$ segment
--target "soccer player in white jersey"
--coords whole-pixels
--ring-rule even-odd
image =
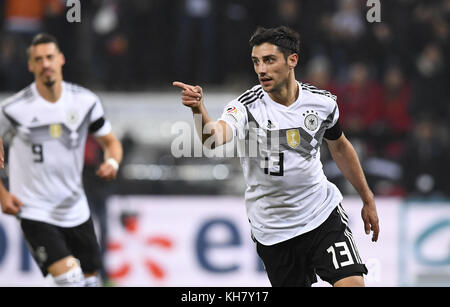
[[[320,160],[320,146],[324,137],[334,161],[360,195],[363,203],[362,216],[367,234],[373,231],[372,241],[378,241],[379,227],[374,196],[368,186],[354,148],[341,131],[338,120],[339,114],[335,96],[330,93],[296,81],[294,71],[299,59],[299,34],[286,27],[269,28],[258,28],[250,40],[252,50],[251,57],[260,83],[229,103],[218,121],[211,120],[204,105],[202,88],[175,81],[173,85],[182,88],[182,103],[191,108],[193,113],[202,115],[202,140],[204,144],[212,143],[212,147],[219,146],[237,138],[238,144],[245,145],[244,150],[240,150],[241,162],[247,187],[245,194],[247,212],[253,237],[257,246],[257,251],[264,264],[272,286],[309,286],[316,281],[316,274],[334,286],[364,286],[363,274],[367,274],[367,268],[362,262],[348,225],[348,219],[341,205],[343,198],[339,190],[325,177]],[[251,155],[253,143],[258,147],[256,155]]]
[[[115,179],[122,156],[122,146],[112,132],[110,123],[104,118],[104,112],[98,97],[90,91],[79,86],[63,81],[62,70],[65,60],[56,40],[52,35],[41,33],[34,38],[28,50],[29,57],[28,64],[30,72],[34,74],[35,82],[0,104],[0,137],[10,131],[12,137],[9,148],[9,192],[0,182],[0,200],[3,212],[17,217],[29,247],[44,276],[50,273],[53,277],[56,284],[62,286],[96,286],[100,285],[97,275],[101,263],[100,252],[82,183],[81,174],[84,161],[84,148],[88,133],[95,135],[103,148],[105,162],[98,168],[97,175],[107,180]]]

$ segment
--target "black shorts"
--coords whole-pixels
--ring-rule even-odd
[[[70,228],[61,227],[42,222],[25,219],[20,219],[20,224],[26,241],[31,252],[41,271],[45,277],[48,273],[47,268],[55,262],[68,256],[72,256],[79,260],[83,273],[92,273],[96,272],[100,269],[101,261],[100,251],[94,229],[93,223],[90,217],[86,222],[78,226]]]
[[[285,241],[269,246],[263,245],[257,241],[257,252],[263,262],[270,281],[273,287],[286,286],[301,286],[308,287],[317,281],[316,274],[323,280],[333,285],[337,281],[346,277],[365,274],[368,272],[359,255],[351,232],[347,225],[348,219],[340,203],[332,212],[325,222],[317,228],[306,233]]]

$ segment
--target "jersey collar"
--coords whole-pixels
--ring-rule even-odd
[[[281,109],[282,110],[288,110],[293,109],[298,105],[301,103],[302,95],[302,87],[300,82],[296,81],[298,86],[299,92],[297,100],[295,102],[288,106],[285,106],[273,100],[266,91],[263,90],[264,98],[265,102],[266,101],[277,108]]]
[[[36,82],[33,82],[31,86],[32,91],[35,96],[37,99],[39,101],[50,107],[55,107],[60,104],[61,104],[61,101],[63,101],[65,94],[66,88],[64,80],[62,83],[62,90],[60,98],[55,102],[53,103],[46,100],[41,96],[37,89]]]

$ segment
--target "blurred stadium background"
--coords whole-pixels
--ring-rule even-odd
[[[369,23],[366,18],[369,7],[366,0],[101,0],[81,1],[81,23],[68,23],[66,16],[68,9],[64,0],[0,0],[0,101],[33,81],[27,70],[25,48],[36,33],[45,31],[57,36],[67,60],[64,70],[64,79],[94,90],[102,99],[106,113],[124,146],[125,154],[118,180],[108,184],[98,181],[93,174],[101,156],[95,142],[88,141],[86,148],[86,168],[84,179],[104,248],[105,268],[103,275],[110,286],[252,286],[269,285],[250,240],[243,199],[245,187],[238,158],[175,158],[171,151],[172,141],[180,136],[177,126],[192,125],[192,116],[189,110],[181,105],[179,92],[170,85],[175,80],[201,85],[205,93],[205,102],[212,117],[217,119],[225,104],[257,82],[249,56],[248,39],[257,26],[289,25],[301,33],[300,64],[296,71],[297,78],[338,95],[342,128],[357,150],[370,185],[376,195],[381,229],[380,242],[372,245],[364,234],[359,214],[360,204],[354,190],[341,175],[323,145],[322,156],[325,173],[344,193],[344,206],[352,217],[353,229],[361,253],[369,268],[368,286],[397,286],[450,285],[450,181],[447,176],[450,169],[450,87],[449,38],[450,0],[381,0],[381,22]],[[30,257],[13,218],[2,215],[0,219],[0,285],[46,285]],[[183,136],[195,143],[194,136]],[[0,174],[6,179],[8,169]]]

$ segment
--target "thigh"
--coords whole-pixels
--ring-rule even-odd
[[[74,257],[80,261],[80,265],[84,273],[93,273],[97,272],[100,268],[101,264],[101,258],[99,245],[96,236],[93,223],[91,217],[86,222],[78,226],[71,228],[65,228],[64,233],[69,247]]]
[[[264,264],[267,274],[272,286],[277,287],[291,287],[296,286],[307,287],[316,282],[316,276],[310,262],[307,254],[305,251],[309,249],[305,246],[304,236],[300,236],[271,246],[265,246],[256,241],[257,247],[257,252]]]
[[[31,252],[41,271],[45,277],[48,273],[48,267],[60,260],[65,258],[71,255],[71,252],[65,240],[64,236],[61,232],[58,227],[53,225],[42,222],[25,219],[20,219],[20,225],[22,229],[25,240]]]
[[[329,217],[320,227],[315,243],[313,261],[316,272],[323,280],[328,282],[333,285],[337,281],[350,276],[361,276],[367,273],[367,268],[363,263],[359,254],[350,229],[348,226],[348,218],[340,204],[331,214]]]

